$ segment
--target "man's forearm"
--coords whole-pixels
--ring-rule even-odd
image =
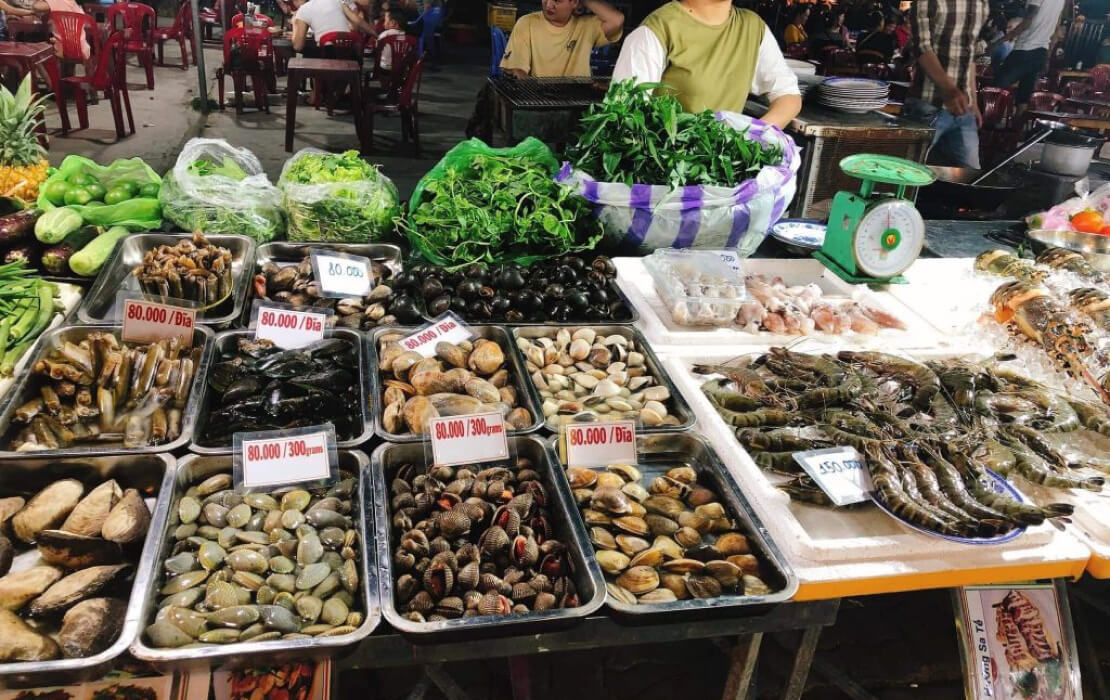
[[[802,104],[800,95],[784,95],[776,99],[771,102],[768,109],[761,118],[762,121],[772,124],[780,128],[785,128],[800,111]]]
[[[608,36],[620,31],[623,27],[624,21],[624,15],[610,4],[601,0],[584,0],[585,7],[595,14],[601,22],[604,33]]]
[[[923,52],[918,59],[919,64],[925,72],[927,77],[937,86],[945,91],[950,91],[958,88],[948,75],[935,53],[931,52]]]
[[[1004,35],[1000,41],[1001,43],[1013,41],[1018,36],[1026,30],[1032,23],[1032,17],[1027,17],[1013,29]]]

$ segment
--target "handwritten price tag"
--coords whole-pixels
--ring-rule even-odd
[[[121,340],[138,343],[151,343],[170,338],[177,337],[185,349],[191,347],[194,333],[196,310],[136,299],[123,299]]]
[[[615,421],[602,423],[566,424],[565,429],[565,460],[568,467],[591,467],[622,463],[633,464],[637,463],[636,438],[636,426],[634,421]]]
[[[366,257],[328,251],[312,250],[311,257],[315,278],[322,296],[339,298],[348,297],[362,297],[369,293],[373,283],[370,260]]]
[[[278,434],[284,431],[272,431],[275,436],[241,440],[239,451],[242,478],[241,487],[250,488],[272,487],[287,484],[328,479],[331,474],[331,466],[327,431],[320,431],[303,434]]]
[[[401,339],[400,343],[405,350],[416,352],[426,358],[434,357],[436,344],[440,342],[458,343],[472,338],[473,334],[469,327],[453,313],[447,312],[426,326],[406,337]]]
[[[507,437],[502,415],[496,412],[463,416],[434,418],[428,423],[434,464],[438,466],[452,466],[462,464],[483,463],[507,459],[509,455]]]
[[[270,339],[275,345],[284,349],[295,349],[303,347],[323,338],[327,324],[327,314],[311,311],[300,311],[259,305],[256,316],[255,340]]]
[[[869,474],[862,458],[853,447],[836,447],[824,449],[796,452],[793,456],[795,460],[829,497],[836,505],[841,506],[869,500],[868,494],[872,488]]]

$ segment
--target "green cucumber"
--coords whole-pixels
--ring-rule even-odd
[[[84,223],[81,214],[69,207],[59,207],[45,213],[36,220],[35,227],[35,235],[38,240],[47,244],[56,244],[62,242],[66,237],[80,228]]]
[[[76,274],[88,277],[95,276],[110,256],[118,243],[130,233],[125,227],[117,226],[109,229],[95,238],[80,250],[72,255],[69,260],[70,268]]]

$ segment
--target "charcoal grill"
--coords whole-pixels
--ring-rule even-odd
[[[495,120],[511,142],[515,143],[529,136],[533,136],[549,144],[563,144],[571,141],[583,111],[603,98],[608,88],[608,82],[591,78],[531,78],[519,79],[503,77],[489,79],[495,96]]]

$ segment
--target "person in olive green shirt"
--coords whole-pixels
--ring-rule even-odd
[[[543,0],[542,11],[528,14],[518,20],[512,30],[500,65],[502,70],[518,77],[590,77],[590,57],[592,50],[619,40],[623,31],[624,15],[610,5],[599,0]],[[590,10],[592,15],[577,14],[581,4]]]
[[[718,110],[742,112],[749,94],[766,95],[770,106],[761,119],[782,128],[801,110],[801,99],[796,77],[787,64],[771,32],[759,16],[750,11],[733,8],[730,0],[672,0],[648,16],[643,23],[626,38],[613,73],[613,80],[634,79],[638,82],[663,82],[676,90],[676,96],[687,111]]]

